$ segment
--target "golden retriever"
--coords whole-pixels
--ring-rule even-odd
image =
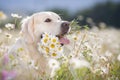
[[[15,61],[17,58],[18,62],[17,61],[15,65],[14,63],[14,69],[15,69],[19,72],[19,76],[18,74],[20,80],[26,80],[29,78],[25,78],[30,71],[34,76],[36,72],[40,74],[38,75],[42,77],[45,75],[46,77],[46,74],[50,74],[50,70],[47,63],[48,63],[48,59],[46,58],[41,54],[39,52],[37,48],[37,43],[40,41],[42,33],[46,32],[56,36],[60,36],[58,37],[60,38],[70,30],[69,23],[68,21],[63,21],[58,14],[57,14],[53,12],[38,12],[40,13],[36,13],[29,17],[24,19],[22,22],[22,26],[21,26],[22,28],[20,32],[21,36],[19,38],[13,46],[9,51],[10,52],[8,52],[10,56],[11,56],[11,55],[15,57]],[[26,63],[26,62],[30,62],[27,60],[33,60],[35,65],[37,65],[37,68],[31,69],[26,68],[25,66],[27,66]],[[60,42],[63,44],[67,44],[67,41],[63,40]],[[29,71],[28,73],[27,70]],[[22,56],[22,60],[21,58]],[[20,68],[21,66],[21,70]],[[18,78],[16,79],[18,80]],[[20,66],[17,66],[18,65]]]

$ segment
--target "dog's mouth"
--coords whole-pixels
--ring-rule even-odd
[[[58,37],[61,44],[61,45],[65,45],[70,43],[69,39],[65,37],[65,34],[60,34],[62,35],[56,35],[56,37]]]

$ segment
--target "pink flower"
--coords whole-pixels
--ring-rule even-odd
[[[12,71],[8,71],[4,70],[1,72],[2,80],[7,80],[14,79],[16,76],[16,72]]]
[[[8,63],[9,59],[8,55],[6,54],[4,55],[4,59],[3,63],[4,65]]]

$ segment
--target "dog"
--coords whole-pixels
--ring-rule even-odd
[[[26,67],[23,67],[27,64],[24,62],[27,62],[26,58],[23,59],[25,60],[21,60],[21,57],[25,57],[30,58],[28,59],[34,60],[34,64],[37,65],[37,70],[33,70],[33,72],[32,71],[31,69],[32,74],[33,73],[33,76],[37,71],[41,77],[45,75],[47,74],[45,73],[50,73],[50,70],[48,66],[47,67],[48,60],[41,54],[39,52],[37,48],[37,44],[40,40],[43,33],[46,32],[56,36],[60,38],[58,39],[62,39],[61,42],[61,44],[65,44],[70,43],[67,40],[63,39],[63,36],[69,32],[70,28],[70,23],[67,21],[62,20],[60,16],[57,14],[53,12],[49,12],[49,11],[47,12],[41,12],[35,13],[31,16],[22,20],[21,30],[20,32],[20,36],[19,38],[13,46],[8,52],[8,54],[14,56],[16,60],[17,59],[19,63],[16,63],[20,65],[21,66],[16,66],[13,68],[17,70],[22,73],[19,73],[19,76],[18,76],[20,80],[27,80],[28,78],[25,79],[24,76],[26,77],[26,72],[28,75],[27,71]],[[21,70],[17,67],[22,67]],[[30,71],[31,70],[28,70],[29,73]],[[20,75],[22,77],[19,77]],[[18,80],[18,78],[16,79]]]

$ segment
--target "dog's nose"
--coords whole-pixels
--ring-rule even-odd
[[[69,28],[70,23],[66,21],[67,22],[63,22],[61,26],[61,27],[66,28],[66,27]]]
[[[66,34],[68,32],[70,23],[66,21],[67,22],[64,22],[61,24],[62,34]]]

